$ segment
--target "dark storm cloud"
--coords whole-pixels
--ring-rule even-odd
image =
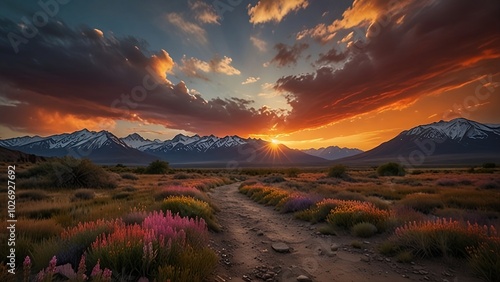
[[[296,64],[302,53],[305,50],[310,46],[305,43],[297,43],[292,46],[288,46],[282,43],[279,43],[274,46],[274,49],[278,52],[271,61],[271,63],[276,63],[278,67],[282,67]]]
[[[152,52],[148,50],[147,43],[134,37],[116,37],[88,27],[72,28],[58,21],[51,21],[45,26],[39,29],[37,35],[19,46],[19,53],[15,53],[9,40],[7,34],[11,33],[22,34],[23,26],[6,19],[1,19],[0,32],[0,82],[4,91],[0,93],[3,101],[13,101],[9,103],[0,103],[1,123],[13,129],[30,132],[51,131],[52,127],[40,125],[52,121],[56,127],[58,119],[72,119],[76,125],[93,120],[132,120],[139,118],[150,123],[162,124],[171,128],[188,130],[200,133],[226,133],[243,134],[265,130],[275,124],[280,118],[273,112],[266,109],[252,109],[248,101],[240,99],[218,99],[204,100],[200,94],[191,94],[184,82],[173,84],[167,78],[167,73],[171,73],[175,63],[166,51]],[[61,122],[65,127],[70,125]]]

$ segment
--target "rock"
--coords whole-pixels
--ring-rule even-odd
[[[300,275],[295,279],[299,282],[312,282],[311,278],[307,277],[309,276],[301,275]]]
[[[363,255],[360,259],[361,261],[366,262],[370,262],[370,257],[364,256]]]
[[[260,229],[257,233],[257,236],[263,236],[264,234],[265,233],[261,230]]]
[[[333,243],[330,247],[331,251],[335,251],[334,252],[338,250],[339,249],[339,245],[335,243]]]
[[[273,250],[280,253],[286,253],[290,251],[290,250],[289,246],[284,243],[280,242],[278,243],[273,243],[272,246]]]

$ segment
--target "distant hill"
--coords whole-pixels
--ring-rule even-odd
[[[362,153],[363,153],[363,151],[359,149],[353,148],[347,148],[345,147],[341,148],[337,146],[328,146],[330,147],[315,149],[313,148],[305,150],[300,150],[303,152],[307,154],[323,158],[329,160],[334,160],[343,158],[356,155]]]
[[[335,161],[347,164],[360,164],[375,165],[389,161],[396,161],[408,167],[417,167],[421,165],[474,165],[481,164],[485,162],[493,162],[500,163],[500,125],[488,125],[462,118],[458,118],[450,121],[441,121],[425,125],[421,125],[402,132],[394,138],[366,152],[354,156],[341,159]]]
[[[24,163],[35,163],[47,161],[48,160],[44,157],[37,156],[32,154],[27,154],[19,151],[13,150],[8,149],[0,146],[0,161],[3,162],[9,163],[15,165],[15,164]]]

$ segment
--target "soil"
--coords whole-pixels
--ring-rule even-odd
[[[217,216],[222,228],[221,232],[212,234],[211,246],[219,253],[220,262],[213,276],[207,281],[368,281],[372,282],[399,281],[435,281],[448,282],[481,281],[473,276],[465,266],[463,261],[441,260],[432,261],[428,260],[405,263],[398,263],[394,259],[379,254],[376,249],[376,245],[388,236],[380,235],[367,239],[356,238],[346,233],[338,236],[322,235],[317,230],[318,226],[294,218],[292,214],[282,214],[267,206],[260,205],[238,191],[239,182],[214,189],[210,194],[212,200],[220,209]],[[351,246],[352,241],[361,241],[361,248],[357,249]],[[274,250],[278,243],[286,244],[285,249]]]

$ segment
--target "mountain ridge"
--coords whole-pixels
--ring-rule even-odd
[[[408,167],[417,167],[423,165],[461,165],[480,164],[483,162],[500,162],[500,125],[495,126],[483,124],[463,118],[458,118],[448,121],[440,121],[429,124],[416,126],[408,130],[405,130],[393,138],[372,149],[358,155],[337,160],[335,161],[350,164],[357,164],[374,165],[389,161],[399,162]]]

